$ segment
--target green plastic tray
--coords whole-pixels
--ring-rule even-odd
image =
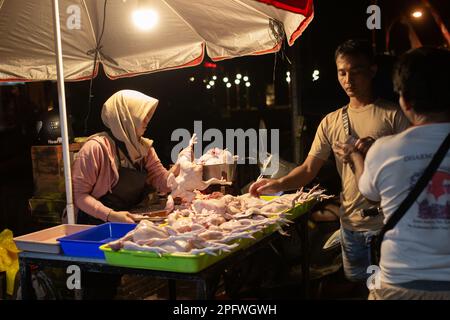
[[[216,256],[203,253],[197,255],[177,253],[157,255],[156,253],[141,251],[126,250],[122,249],[118,251],[114,251],[106,244],[99,247],[104,252],[107,263],[113,265],[136,268],[165,271],[169,271],[185,273],[196,273],[219,261],[234,252],[248,247],[266,234],[264,230],[254,234],[255,239],[242,239],[236,240],[239,244],[238,246],[229,252],[222,252]]]
[[[107,244],[100,246],[100,249],[104,252],[107,263],[113,265],[136,268],[164,271],[169,271],[185,273],[196,273],[219,261],[237,251],[248,247],[263,237],[276,231],[276,225],[272,225],[254,234],[254,239],[242,239],[236,240],[239,245],[230,252],[222,252],[216,256],[203,253],[197,255],[176,253],[159,255],[151,252],[127,250],[123,249],[115,251],[109,248]],[[294,208],[289,210],[288,218],[293,219],[305,213],[311,208],[315,201],[313,200],[298,205]],[[270,200],[271,198],[265,197],[265,200]]]

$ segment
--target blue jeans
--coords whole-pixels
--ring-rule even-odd
[[[365,281],[371,273],[367,273],[367,268],[371,265],[370,246],[370,239],[380,231],[353,231],[345,229],[341,226],[340,232],[341,234],[341,241],[343,264],[344,272],[347,279],[354,282]]]

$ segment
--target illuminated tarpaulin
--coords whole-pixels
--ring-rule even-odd
[[[201,64],[206,54],[214,61],[249,55],[257,55],[277,52],[285,38],[290,46],[301,34],[313,17],[312,0],[284,1],[288,4],[298,2],[298,12],[287,11],[256,0],[232,0],[222,1],[200,0],[154,0],[148,1],[126,0],[109,0],[104,9],[104,0],[59,0],[62,46],[65,80],[84,80],[92,77],[94,56],[98,53],[94,77],[101,62],[107,76],[112,79],[166,70],[195,66]],[[57,79],[56,70],[51,1],[33,0],[0,0],[0,80],[17,81],[40,80],[53,80]],[[133,18],[147,24],[148,29],[136,27]],[[150,16],[134,16],[136,12],[146,10]],[[106,11],[104,29],[102,23]],[[148,21],[155,19],[154,26]]]
[[[214,61],[250,55],[260,55],[279,51],[284,40],[290,45],[301,35],[313,17],[312,0],[302,1],[310,9],[302,13],[288,11],[254,0],[229,0],[225,1],[197,0],[103,0],[0,0],[0,81],[23,81],[58,80],[58,88],[66,187],[66,195],[69,223],[74,223],[67,127],[64,81],[85,80],[96,76],[101,62],[107,76],[112,79],[200,65],[206,54]]]

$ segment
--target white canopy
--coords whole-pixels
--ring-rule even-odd
[[[104,9],[104,1],[96,0],[59,0],[61,33],[65,80],[83,80],[91,77],[95,52],[98,47],[98,62],[103,64],[106,74],[111,78],[115,78],[197,65],[201,63],[206,52],[211,59],[216,61],[241,56],[263,54],[278,51],[285,36],[291,46],[313,17],[312,0],[298,1],[303,7],[304,14],[287,11],[253,0],[108,0],[106,6],[105,25],[103,31]],[[51,1],[33,0],[0,0],[0,79],[9,81],[52,80],[57,79]],[[153,28],[145,31],[135,26],[132,14],[139,9],[152,9],[156,13],[158,21]]]

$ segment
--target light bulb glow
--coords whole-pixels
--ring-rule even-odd
[[[144,31],[147,31],[151,29],[157,24],[158,20],[158,15],[155,10],[147,9],[139,9],[141,10],[134,11],[132,16],[135,26]]]
[[[421,11],[417,10],[418,11],[414,11],[412,14],[413,17],[416,18],[420,18],[424,15],[423,14]]]

